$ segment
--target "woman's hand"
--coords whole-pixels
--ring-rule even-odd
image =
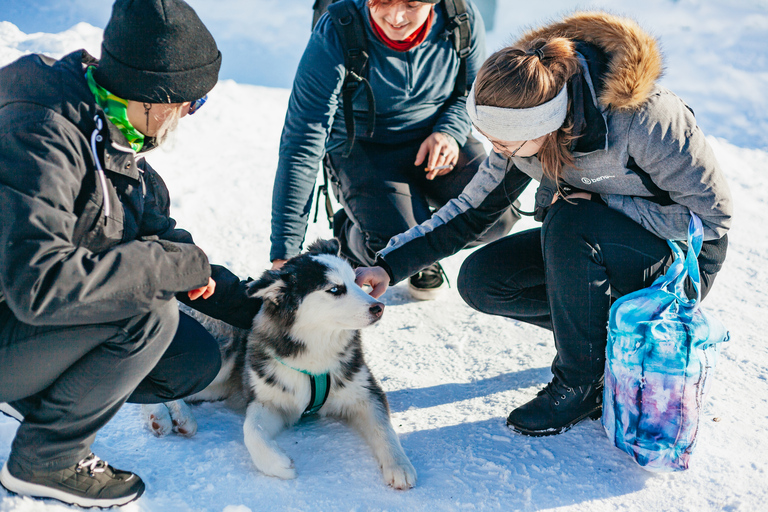
[[[427,179],[431,180],[438,176],[451,172],[458,161],[459,153],[459,147],[457,142],[452,136],[438,132],[434,132],[421,144],[415,160],[414,165],[419,166],[426,160],[426,165]]]
[[[386,271],[381,267],[376,266],[374,267],[359,267],[355,270],[356,276],[356,282],[358,286],[362,287],[366,284],[372,288],[370,295],[375,298],[379,298],[386,290],[389,284],[390,278]]]
[[[283,259],[276,259],[272,261],[272,265],[271,270],[278,270],[285,264],[287,260]]]
[[[203,299],[208,299],[214,293],[216,284],[214,280],[210,277],[207,285],[203,287],[196,289],[188,291],[188,296],[190,300],[195,300],[202,296]]]

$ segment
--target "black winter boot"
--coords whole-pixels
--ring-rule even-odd
[[[566,386],[555,377],[543,390],[539,391],[536,398],[512,411],[507,418],[507,425],[517,432],[531,436],[542,436],[555,435],[568,430],[574,425],[586,418],[598,419],[602,411],[603,385],[603,378],[594,383],[573,388]]]

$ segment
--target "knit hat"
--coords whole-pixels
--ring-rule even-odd
[[[222,57],[212,36],[192,8],[182,0],[117,0],[113,7],[112,14],[104,33],[99,64],[93,75],[99,84],[117,96],[129,100],[152,103],[179,103],[196,100],[206,95],[216,84]]]

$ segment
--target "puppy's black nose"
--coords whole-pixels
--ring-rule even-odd
[[[383,314],[384,306],[385,305],[379,302],[376,302],[369,307],[369,311],[371,315],[377,318],[380,318]]]

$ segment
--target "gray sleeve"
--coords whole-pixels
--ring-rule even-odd
[[[702,219],[705,240],[720,239],[731,227],[732,201],[728,185],[710,146],[696,123],[693,113],[681,99],[665,89],[660,89],[634,117],[629,128],[628,152],[658,187],[669,193],[670,199],[676,204],[662,205],[639,197],[618,195],[603,195],[603,200],[611,207],[621,211],[653,233],[664,239],[686,240],[690,218],[689,211],[693,211]]]

